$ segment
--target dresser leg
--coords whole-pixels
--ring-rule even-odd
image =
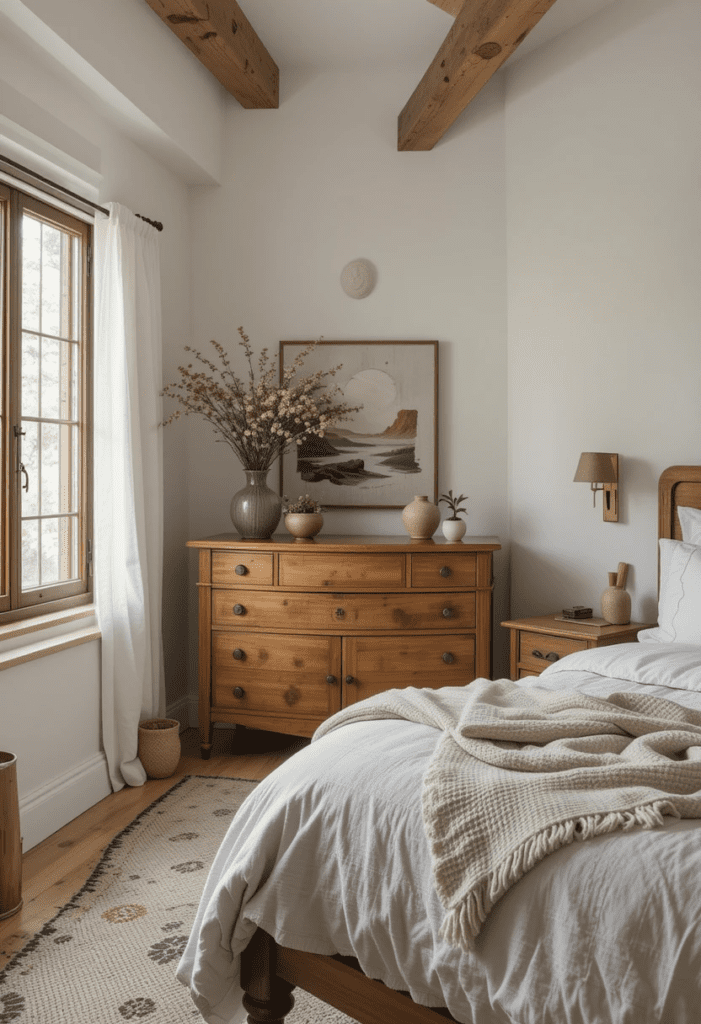
[[[211,743],[207,744],[202,744],[200,749],[201,755],[202,760],[209,760],[211,755],[212,748],[212,744]]]

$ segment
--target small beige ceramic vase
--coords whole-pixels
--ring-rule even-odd
[[[421,540],[430,539],[440,523],[440,511],[437,506],[429,501],[427,496],[415,496],[413,501],[402,510],[402,523],[412,539]]]
[[[287,513],[284,518],[284,524],[289,533],[293,535],[297,540],[306,541],[311,541],[315,535],[319,533],[323,525],[323,515],[320,513]]]
[[[630,622],[631,606],[631,597],[623,587],[616,585],[617,573],[609,573],[609,587],[602,593],[601,604],[602,617],[610,624],[622,625]]]
[[[460,519],[444,519],[440,527],[446,539],[449,543],[455,543],[460,542],[466,531],[466,525],[464,521]]]

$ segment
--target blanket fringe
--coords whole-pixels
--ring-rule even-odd
[[[439,934],[448,944],[459,947],[466,951],[474,950],[476,938],[487,916],[495,903],[511,886],[548,854],[568,844],[618,830],[627,831],[637,826],[647,829],[664,826],[664,816],[681,817],[671,800],[663,799],[626,811],[585,816],[553,825],[532,837],[518,848],[453,907],[448,911]]]

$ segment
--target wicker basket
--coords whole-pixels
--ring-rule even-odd
[[[167,719],[152,719],[141,722],[139,726],[138,755],[148,777],[154,779],[166,778],[174,774],[180,758],[181,746],[179,731],[180,724],[177,720]]]
[[[22,905],[22,855],[16,765],[16,756],[12,753],[0,751],[0,921],[6,919],[19,911]]]

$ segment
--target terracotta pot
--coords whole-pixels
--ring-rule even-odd
[[[179,733],[180,724],[177,720],[167,719],[152,719],[139,723],[138,755],[148,777],[155,779],[170,777],[176,770],[181,755],[181,743]]]
[[[448,541],[454,543],[460,542],[466,531],[466,523],[461,519],[449,519],[443,520],[441,526],[442,532]]]
[[[294,537],[300,540],[312,540],[315,535],[319,533],[323,526],[323,515],[320,513],[287,513],[284,518],[285,527]]]
[[[413,501],[406,506],[402,512],[402,522],[410,537],[419,540],[430,539],[438,526],[440,521],[440,512],[437,506],[429,501],[427,496],[415,496]]]

